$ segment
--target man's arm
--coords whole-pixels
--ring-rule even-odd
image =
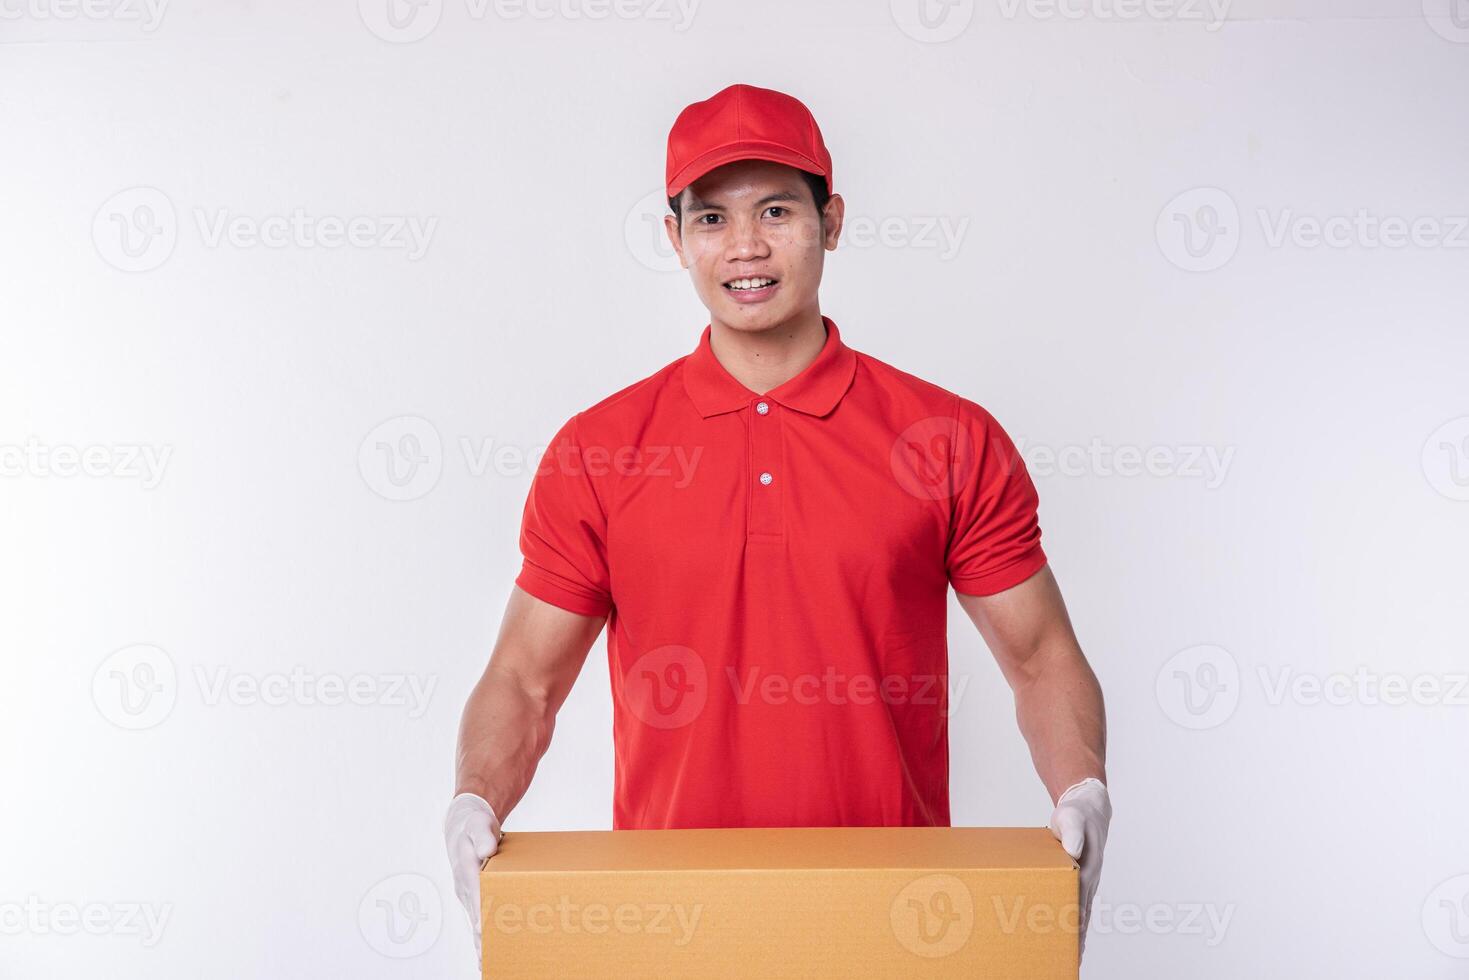
[[[461,720],[456,761],[456,794],[445,817],[445,840],[458,898],[466,911],[475,939],[477,957],[481,955],[480,867],[497,849],[503,820],[523,796],[551,739],[555,716],[568,695],[589,651],[607,617],[579,615],[542,601],[516,586],[512,590],[490,661],[471,694]]]
[[[502,822],[525,794],[540,759],[550,744],[556,714],[566,699],[593,643],[601,631],[607,617],[579,615],[535,598],[517,586],[513,587],[487,668],[470,695],[461,719],[456,760],[456,793],[472,793],[485,799]]]
[[[979,630],[998,663],[1014,695],[1019,728],[1028,745],[1037,772],[1055,802],[1066,789],[1091,776],[1105,783],[1105,715],[1101,688],[1076,639],[1057,583],[1048,565],[1022,583],[988,597],[958,594],[959,602]]]
[[[1112,809],[1105,783],[1105,715],[1101,689],[1076,639],[1058,586],[1048,564],[1020,584],[991,596],[958,595],[961,604],[983,636],[1014,693],[1018,724],[1029,746],[1035,767],[1056,805],[1049,822],[1050,831],[1079,866],[1079,951],[1084,951],[1090,911],[1099,880]]]

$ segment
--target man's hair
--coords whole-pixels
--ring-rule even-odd
[[[824,222],[824,209],[830,198],[825,178],[819,175],[803,170],[798,171],[811,192],[812,197],[815,203],[819,220]],[[681,204],[682,192],[676,196],[669,199],[669,206],[675,217],[680,229],[682,223]]]

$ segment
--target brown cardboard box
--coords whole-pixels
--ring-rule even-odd
[[[508,832],[481,874],[484,969],[489,978],[664,978],[957,977],[1008,980],[1078,977],[1077,867],[1045,828],[805,828],[536,833]]]

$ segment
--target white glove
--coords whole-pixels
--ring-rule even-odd
[[[476,957],[481,958],[481,922],[479,876],[484,861],[495,853],[502,835],[500,823],[488,802],[479,796],[471,793],[461,793],[452,799],[446,815],[444,831],[446,848],[452,872],[456,894],[469,918],[475,941]]]
[[[1070,787],[1059,797],[1048,826],[1066,852],[1080,864],[1080,922],[1079,949],[1084,950],[1086,934],[1092,902],[1099,881],[1112,810],[1106,786],[1098,779],[1090,777]]]

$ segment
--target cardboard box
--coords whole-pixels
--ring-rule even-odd
[[[1077,867],[1045,828],[803,828],[534,833],[508,832],[481,874],[484,971],[488,978],[665,978],[956,977],[1016,980],[1078,977]]]

